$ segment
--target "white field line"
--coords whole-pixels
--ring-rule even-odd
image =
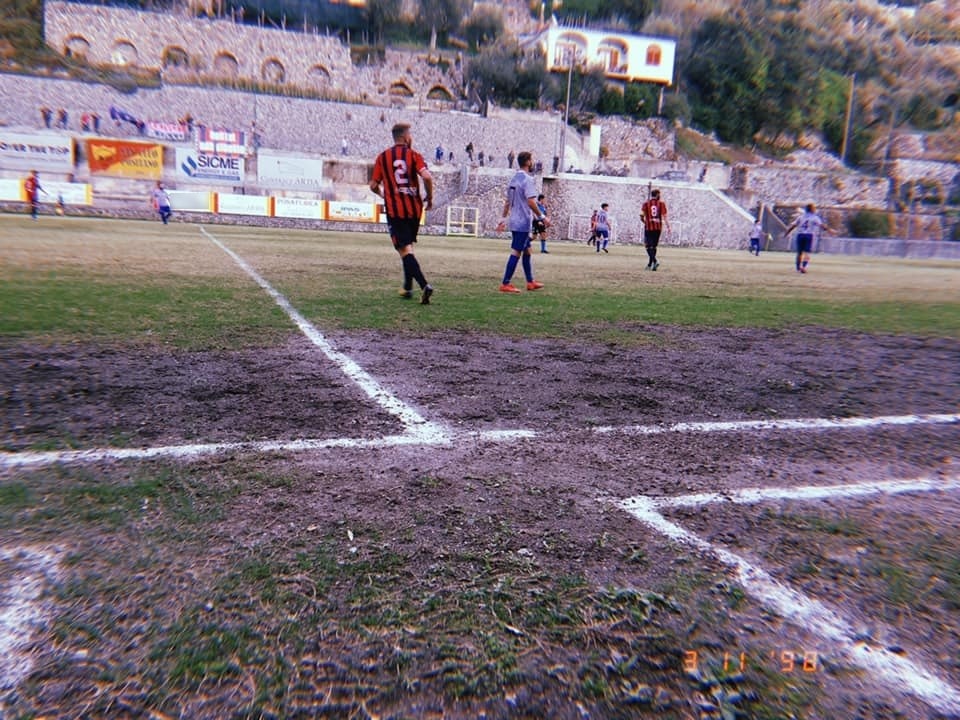
[[[164,446],[148,448],[105,448],[84,450],[7,453],[0,454],[0,469],[65,464],[78,464],[108,461],[167,459],[176,460],[191,460],[208,456],[232,453],[291,453],[342,448],[376,450],[404,445],[427,446],[449,446],[459,439],[493,443],[535,438],[537,433],[525,430],[498,430],[437,435],[431,431],[422,435],[415,429],[404,434],[375,438],[300,439],[284,441],[231,442]]]
[[[31,671],[32,661],[25,650],[33,631],[42,621],[43,608],[37,601],[47,583],[55,579],[57,574],[57,563],[53,555],[46,552],[26,548],[8,549],[0,548],[0,563],[12,566],[12,572],[6,573],[0,581],[0,690],[12,689]]]
[[[441,446],[464,440],[495,443],[538,438],[541,432],[529,429],[473,431],[462,433],[448,432],[433,422],[412,426],[404,435],[375,438],[351,438],[305,439],[282,441],[236,442],[193,444],[147,448],[106,448],[66,451],[24,452],[0,452],[0,469],[63,463],[67,464],[100,462],[106,460],[190,459],[224,453],[295,452],[336,448],[365,448],[376,449],[399,445]],[[825,429],[852,430],[888,425],[913,425],[948,424],[960,421],[960,414],[893,416],[836,420],[800,419],[776,421],[742,421],[723,423],[681,423],[670,426],[635,426],[595,428],[595,432],[614,432],[635,433],[639,427],[646,435],[661,432],[733,432],[756,429],[773,430],[808,429],[814,427]],[[714,495],[703,495],[710,498],[712,503]],[[672,502],[670,498],[658,502]]]
[[[930,424],[948,424],[960,422],[960,413],[942,414],[839,418],[809,418],[774,420],[758,420],[695,422],[684,422],[668,425],[599,426],[593,429],[597,433],[615,433],[649,435],[673,432],[737,432],[749,430],[861,429],[885,426],[921,425]]]
[[[895,494],[911,492],[923,492],[960,489],[960,476],[938,478],[923,478],[907,480],[867,482],[848,485],[810,486],[787,488],[756,488],[744,489],[727,493],[705,493],[653,498],[646,498],[658,509],[701,506],[714,503],[752,504],[769,500],[792,500],[809,501],[830,498],[844,498],[857,497],[875,494]]]
[[[960,712],[960,691],[921,665],[878,646],[872,646],[857,640],[857,634],[852,624],[841,615],[815,599],[810,598],[780,583],[768,573],[740,556],[712,544],[664,517],[658,509],[667,504],[661,499],[638,496],[622,501],[620,506],[640,521],[673,540],[691,545],[712,555],[735,570],[744,588],[791,622],[819,635],[830,643],[831,649],[847,657],[850,661],[874,674],[884,685],[914,695],[939,711],[950,714]],[[921,481],[904,481],[899,488],[893,482],[883,489],[880,483],[872,484],[871,492],[907,492],[916,490]],[[832,497],[849,497],[853,495],[842,488],[834,491]],[[930,482],[929,490],[943,488],[945,483]],[[956,488],[956,478],[946,480],[947,487]],[[798,491],[796,498],[803,499]]]
[[[201,226],[201,232],[212,242],[228,255],[263,289],[267,292],[310,341],[319,349],[374,401],[387,411],[400,419],[408,429],[416,427],[417,434],[424,438],[435,436],[439,440],[445,433],[441,427],[426,420],[419,412],[396,397],[380,385],[376,380],[351,358],[337,350],[317,329],[291,305],[289,301],[262,277],[242,258]]]
[[[353,449],[379,449],[403,445],[446,445],[450,443],[449,436],[431,433],[425,438],[415,431],[404,434],[370,439],[360,438],[304,439],[283,441],[232,442],[165,446],[146,448],[108,448],[84,450],[9,453],[0,457],[0,468],[43,466],[57,463],[68,464],[93,463],[111,460],[143,460],[162,459],[189,460],[218,454],[239,453],[297,452],[338,448]]]

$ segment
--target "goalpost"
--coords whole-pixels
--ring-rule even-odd
[[[584,243],[590,238],[590,226],[591,214],[570,214],[566,234],[563,239]]]
[[[566,237],[564,239],[585,243],[590,238],[591,230],[590,231],[592,214],[571,214],[569,217]],[[610,242],[616,242],[618,235],[618,221],[616,215],[609,215],[608,218],[610,229]]]
[[[466,206],[447,206],[446,229],[447,236],[468,236],[477,237],[479,230],[479,208]]]
[[[582,243],[586,243],[590,236],[590,214],[571,214],[569,218],[566,233],[562,239],[570,240]],[[683,239],[684,222],[669,220],[669,231],[665,230],[661,236],[661,244],[668,245],[682,245]],[[618,234],[618,224],[615,216],[609,216],[611,229],[611,241],[615,241]],[[642,225],[639,230],[640,234],[636,242],[642,245],[643,239]]]

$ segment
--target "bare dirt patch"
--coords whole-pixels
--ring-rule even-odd
[[[719,717],[722,707],[748,717],[943,717],[912,698],[893,695],[829,653],[822,671],[804,676],[761,663],[724,680],[716,667],[694,679],[683,671],[686,650],[817,648],[815,631],[791,627],[751,599],[713,558],[666,541],[616,508],[622,498],[767,486],[837,483],[932,475],[956,464],[957,425],[835,432],[631,435],[593,432],[596,426],[690,421],[952,412],[960,403],[960,344],[956,340],[877,337],[833,331],[703,330],[643,327],[658,343],[638,349],[450,333],[412,338],[368,332],[333,337],[337,346],[430,419],[460,430],[532,428],[536,437],[506,444],[464,439],[452,446],[329,451],[278,456],[236,454],[191,465],[122,464],[8,473],[2,484],[23,488],[24,498],[0,506],[1,543],[54,546],[66,559],[66,580],[50,592],[59,612],[31,649],[41,661],[7,705],[19,712],[65,717],[81,706],[92,716],[143,717],[150,711],[194,717]],[[233,353],[177,353],[146,349],[5,344],[0,361],[6,384],[0,405],[0,441],[8,451],[44,446],[234,441],[249,438],[368,437],[399,432],[399,424],[360,395],[305,341],[294,339],[281,348]],[[693,531],[735,548],[754,547],[773,573],[830,603],[839,590],[857,599],[842,608],[861,621],[933,638],[946,630],[942,651],[951,654],[957,634],[951,595],[933,596],[909,618],[894,614],[882,575],[833,586],[827,576],[799,576],[803,563],[839,562],[861,544],[817,524],[813,542],[791,520],[755,507],[700,510],[683,518]],[[893,566],[910,561],[916,542],[906,531],[927,506],[898,498],[895,508],[843,509]],[[836,522],[837,508],[809,508],[809,515]],[[952,680],[955,670],[928,655]]]

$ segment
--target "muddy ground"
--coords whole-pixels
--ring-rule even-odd
[[[456,705],[423,673],[419,686],[366,706],[369,717],[647,717],[714,717],[698,703],[705,690],[682,671],[686,651],[696,649],[702,656],[816,650],[824,661],[806,681],[820,690],[799,718],[949,717],[856,671],[811,628],[795,628],[735,590],[724,566],[694,549],[677,547],[616,507],[624,497],[956,475],[960,425],[948,424],[854,430],[636,435],[595,429],[699,421],[955,413],[960,405],[960,341],[872,336],[835,330],[701,329],[635,326],[622,328],[651,339],[638,348],[450,333],[411,338],[370,332],[331,335],[335,345],[426,418],[458,431],[533,429],[534,438],[493,443],[463,436],[452,446],[301,452],[257,457],[236,453],[199,462],[188,471],[216,488],[238,485],[230,473],[242,467],[246,478],[289,472],[297,480],[279,487],[255,482],[233,493],[201,544],[164,568],[172,588],[189,596],[190,563],[223,569],[259,548],[301,545],[311,533],[350,531],[364,553],[363,535],[402,549],[409,588],[415,591],[441,564],[459,568],[468,549],[523,558],[531,578],[582,575],[594,587],[674,589],[684,575],[721,579],[691,596],[691,606],[666,614],[672,644],[645,668],[659,689],[651,703],[578,705],[548,668],[576,662],[562,645],[532,651],[523,664],[527,688],[509,700]],[[284,348],[208,353],[87,345],[5,344],[0,350],[0,445],[7,451],[335,437],[368,438],[402,433],[398,420],[372,404],[308,341],[294,337]],[[863,640],[897,648],[960,688],[960,636],[956,574],[956,496],[933,494],[854,502],[710,507],[677,511],[674,518],[701,536],[748,557],[802,591],[834,604],[863,629]],[[54,682],[54,649],[39,642],[32,650],[42,661],[11,707],[44,713],[92,693],[81,672],[72,681]],[[2,545],[71,545],[91,551],[86,562],[97,566],[95,547],[118,563],[122,554],[67,529],[11,522],[0,525]],[[926,562],[917,544],[938,532],[933,571],[906,581],[895,595],[882,569]],[[185,702],[183,717],[222,717],[241,691]],[[316,654],[350,655],[333,636]],[[739,717],[766,717],[757,698]],[[104,464],[95,473],[114,478],[124,471]],[[336,717],[338,713],[302,710],[298,716]],[[156,597],[156,604],[180,605],[184,598]],[[104,643],[101,654],[132,652]]]

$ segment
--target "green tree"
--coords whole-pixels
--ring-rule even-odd
[[[460,27],[468,8],[468,0],[420,0],[419,11],[417,17],[417,21],[420,26],[436,31],[438,41],[445,45],[451,32]]]
[[[660,87],[654,84],[648,83],[631,82],[624,87],[624,113],[637,118],[648,118],[657,115]]]
[[[0,38],[5,39],[18,51],[36,51],[43,48],[42,26],[43,14],[43,5],[42,0],[0,0]]]
[[[692,118],[692,111],[691,106],[686,94],[682,93],[670,92],[665,96],[662,111],[663,117],[671,121],[678,121],[684,124],[689,124]]]
[[[599,114],[608,116],[625,114],[625,93],[615,88],[608,87],[603,91],[596,108]]]
[[[638,29],[655,8],[656,0],[561,0],[554,0],[549,4],[548,11],[556,13],[559,17],[570,20],[584,19],[594,22],[598,21],[623,19],[632,28]]]
[[[401,0],[368,0],[365,11],[367,24],[372,44],[383,44],[384,36],[386,30],[396,25],[400,18]]]
[[[686,84],[692,100],[693,121],[706,130],[714,130],[722,140],[741,143],[749,141],[763,121],[762,107],[766,92],[769,63],[762,39],[742,13],[734,16],[718,16],[707,19],[693,38],[692,55],[686,70]]]
[[[503,34],[504,26],[502,14],[498,11],[486,6],[480,6],[463,22],[463,33],[469,45],[476,50],[495,41]]]
[[[506,104],[513,103],[517,98],[519,70],[522,58],[522,54],[516,41],[509,40],[483,47],[479,53],[468,61],[465,70],[465,79],[468,86],[482,101],[496,100]]]
[[[848,78],[833,71],[824,69],[820,73],[817,79],[815,96],[817,100],[813,105],[809,121],[812,126],[820,129],[830,148],[839,154],[842,147],[845,130],[847,101],[850,88],[850,82]]]

